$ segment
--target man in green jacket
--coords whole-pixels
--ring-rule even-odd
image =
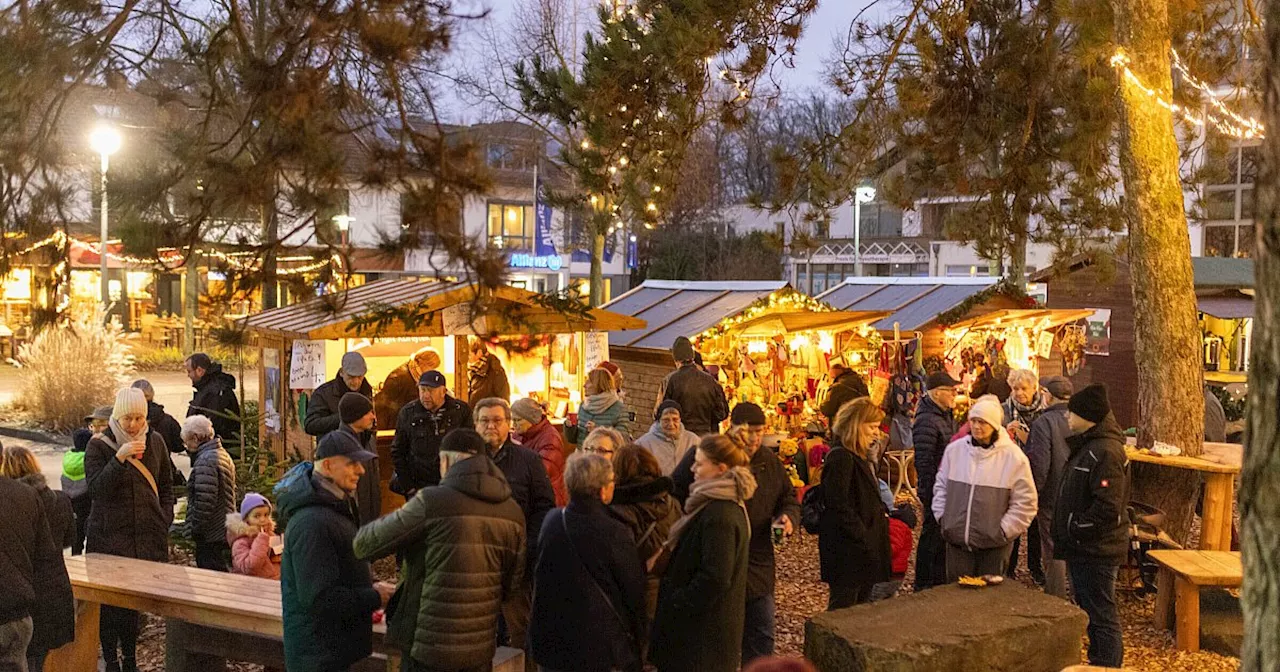
[[[446,474],[438,486],[422,488],[398,510],[360,529],[353,544],[357,558],[369,560],[399,552],[403,558],[401,591],[389,616],[387,640],[407,653],[403,669],[412,672],[466,672],[491,669],[496,646],[497,624],[502,604],[516,590],[524,564],[525,517],[502,472],[487,454],[485,441],[474,429],[455,429],[443,438],[440,450],[441,472]]]

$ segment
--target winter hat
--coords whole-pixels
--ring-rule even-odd
[[[73,448],[73,452],[78,452],[82,453],[86,451],[89,442],[93,436],[93,432],[86,428],[79,428],[72,432]]]
[[[987,395],[975,401],[969,411],[968,416],[969,420],[980,419],[993,427],[999,429],[1003,427],[1003,410],[999,402],[990,395]]]
[[[239,510],[242,520],[246,521],[249,514],[255,509],[264,506],[270,510],[274,509],[269,500],[262,495],[254,492],[249,492],[244,496]]]
[[[368,398],[356,392],[348,392],[341,397],[339,404],[339,413],[342,423],[346,424],[350,424],[362,418],[373,410],[373,404]]]
[[[94,409],[94,411],[89,415],[85,416],[83,420],[86,425],[93,420],[109,420],[113,411],[113,406],[102,406]]]
[[[766,420],[763,410],[756,404],[749,402],[743,402],[736,405],[731,414],[731,424],[736,425],[762,425],[766,424]]]
[[[119,420],[132,412],[146,417],[148,409],[146,399],[142,390],[135,388],[123,388],[117,393],[112,412],[112,418]]]
[[[448,433],[441,442],[440,450],[474,455],[486,451],[486,443],[479,433],[469,428],[459,428]]]
[[[609,371],[610,374],[616,378],[618,375],[620,370],[618,366],[610,361],[603,361],[596,367]]]
[[[660,420],[663,414],[667,410],[673,410],[677,413],[682,415],[683,411],[681,406],[677,401],[668,399],[663,401],[658,407],[655,413],[655,420]]]
[[[1111,411],[1107,390],[1105,386],[1100,384],[1092,384],[1075,393],[1068,402],[1068,410],[1081,418],[1096,424],[1102,422]]]
[[[526,421],[535,424],[541,421],[545,415],[542,408],[535,400],[528,398],[523,398],[516,401],[511,404],[511,413],[514,418],[518,418]]]
[[[1061,400],[1069,399],[1073,393],[1073,386],[1070,380],[1062,376],[1052,376],[1042,379],[1041,386],[1044,388],[1054,397]]]
[[[362,354],[355,352],[348,352],[343,355],[341,359],[341,371],[346,375],[352,377],[364,377],[367,373],[367,365]]]
[[[681,336],[676,338],[672,348],[673,359],[678,362],[686,362],[695,359],[695,351],[691,342],[687,337]]]

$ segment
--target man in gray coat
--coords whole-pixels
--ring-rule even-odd
[[[1066,599],[1066,565],[1064,561],[1054,559],[1051,530],[1054,516],[1054,507],[1062,477],[1064,466],[1071,452],[1066,440],[1070,434],[1067,424],[1067,406],[1074,389],[1071,381],[1061,376],[1052,376],[1041,380],[1041,385],[1050,396],[1049,407],[1032,423],[1025,449],[1031,467],[1036,490],[1040,493],[1037,520],[1039,526],[1045,577],[1044,590],[1048,594]]]

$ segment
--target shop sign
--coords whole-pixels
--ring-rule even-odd
[[[562,265],[562,258],[558,255],[551,255],[537,256],[524,253],[519,253],[510,255],[509,266],[513,268],[547,269],[554,271],[560,270]]]
[[[585,371],[592,371],[609,358],[608,332],[583,332],[584,344],[583,350]]]
[[[1087,320],[1085,354],[1099,356],[1109,356],[1111,309],[1097,309]]]
[[[297,390],[313,390],[324,384],[327,380],[325,361],[325,350],[326,342],[322,340],[312,340],[301,339],[293,341],[290,366],[289,388]]]

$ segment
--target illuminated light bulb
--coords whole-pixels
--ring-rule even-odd
[[[660,193],[661,189],[660,185],[654,185],[652,189],[653,193]]]
[[[629,109],[628,108],[626,104],[624,104],[619,107],[620,112],[625,112]]]
[[[583,150],[587,150],[590,149],[590,144],[589,140],[585,139],[583,139],[580,144],[580,145]]]
[[[599,200],[597,196],[593,194],[590,198],[590,202],[592,206],[596,206],[598,204]]]
[[[628,158],[625,156],[621,156],[618,160],[618,164],[623,167],[627,166],[629,162]]]
[[[612,175],[616,174],[618,170],[616,166],[609,166],[608,168],[608,172]]]
[[[646,210],[650,212],[657,212],[657,205],[653,202],[649,202],[646,207]]]

